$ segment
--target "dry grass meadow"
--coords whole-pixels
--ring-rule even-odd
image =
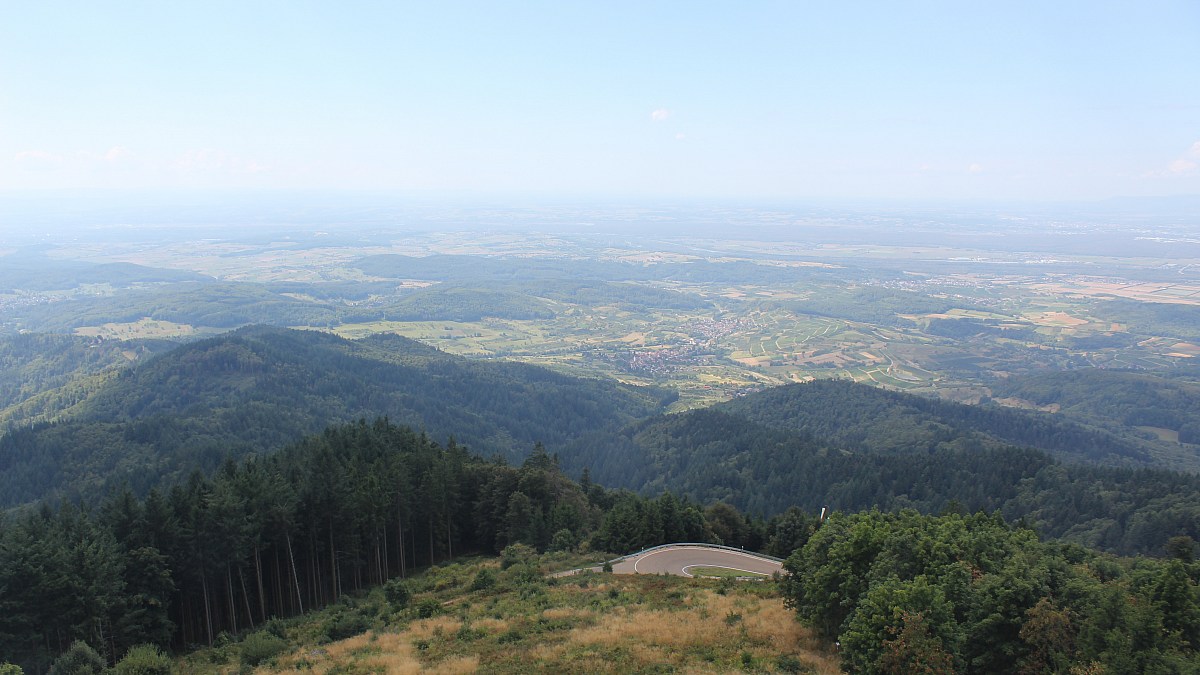
[[[346,639],[331,641],[321,638],[322,616],[294,621],[287,630],[291,648],[254,669],[239,663],[236,646],[202,651],[183,661],[183,672],[356,674],[577,673],[841,673],[837,656],[796,620],[780,599],[773,583],[649,576],[618,576],[598,573],[553,580],[517,578],[497,568],[494,560],[438,568],[410,582],[415,594],[407,609],[391,609],[378,591],[358,602],[356,611],[375,616],[373,629]],[[485,567],[498,578],[494,587],[472,590],[472,579]],[[420,618],[419,608],[436,607],[436,615]]]

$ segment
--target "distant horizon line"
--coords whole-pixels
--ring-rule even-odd
[[[503,202],[536,200],[550,203],[571,205],[607,203],[618,205],[623,203],[670,205],[679,204],[721,204],[836,205],[842,207],[853,204],[876,205],[894,204],[935,206],[942,205],[1000,204],[1021,205],[1065,205],[1102,204],[1112,202],[1171,202],[1200,200],[1200,193],[1178,193],[1155,195],[1118,195],[1090,198],[1067,198],[952,197],[944,198],[880,196],[698,196],[680,195],[555,193],[436,189],[322,188],[240,188],[226,187],[192,188],[148,187],[144,188],[50,188],[0,189],[0,199],[35,199],[39,198],[148,196],[177,198],[235,196],[244,198],[306,195],[316,197],[345,197],[403,199],[464,199],[474,202]]]

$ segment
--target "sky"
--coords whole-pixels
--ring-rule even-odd
[[[1089,200],[1121,196],[1200,194],[1200,2],[966,2],[620,2],[363,2],[0,0],[0,192],[30,193],[47,190],[334,190],[594,198],[745,199],[956,199]]]

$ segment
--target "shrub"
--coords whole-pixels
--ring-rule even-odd
[[[107,665],[104,659],[85,642],[77,640],[63,653],[56,659],[48,671],[49,675],[98,675],[106,669]]]
[[[356,611],[339,611],[326,621],[324,627],[325,636],[331,641],[342,640],[365,632],[371,628],[371,622],[363,615]]]
[[[549,551],[572,551],[575,547],[577,543],[575,535],[568,529],[563,528],[554,533],[549,546]]]
[[[417,614],[419,618],[426,619],[441,613],[443,605],[434,598],[426,598],[416,605]]]
[[[469,642],[486,637],[486,632],[478,629],[473,629],[467,621],[464,621],[456,633],[456,639],[461,642]]]
[[[277,618],[272,618],[264,625],[263,629],[268,633],[283,640],[287,639],[285,623],[281,620]]]
[[[0,663],[0,675],[24,675],[24,671],[17,665],[9,663]]]
[[[780,672],[789,673],[800,673],[813,672],[812,668],[804,665],[797,657],[790,655],[782,655],[777,658],[776,667]]]
[[[132,647],[122,660],[115,665],[113,672],[117,675],[170,675],[173,665],[173,661],[155,645],[144,644]]]
[[[484,568],[477,573],[470,587],[472,591],[480,591],[492,588],[496,583],[496,575],[490,569]]]
[[[263,631],[248,635],[241,644],[241,663],[251,666],[256,666],[278,655],[287,649],[287,643],[272,633]]]
[[[403,580],[398,579],[394,579],[384,584],[384,593],[387,600],[394,610],[398,610],[406,608],[411,598],[411,592],[408,586]]]
[[[519,563],[531,562],[537,557],[537,553],[535,549],[527,545],[518,543],[506,547],[501,553],[501,569],[505,570]]]
[[[498,642],[501,644],[509,644],[517,642],[523,639],[524,635],[520,630],[513,628],[498,637]]]
[[[527,563],[523,563],[512,567],[507,571],[507,575],[511,582],[519,586],[533,586],[540,585],[545,583],[545,578],[541,572],[535,565]]]

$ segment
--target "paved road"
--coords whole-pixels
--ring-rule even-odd
[[[781,563],[749,553],[715,548],[691,547],[657,549],[637,556],[632,556],[613,565],[613,572],[627,574],[659,574],[663,573],[690,577],[689,569],[696,567],[719,567],[767,575],[781,571]]]

